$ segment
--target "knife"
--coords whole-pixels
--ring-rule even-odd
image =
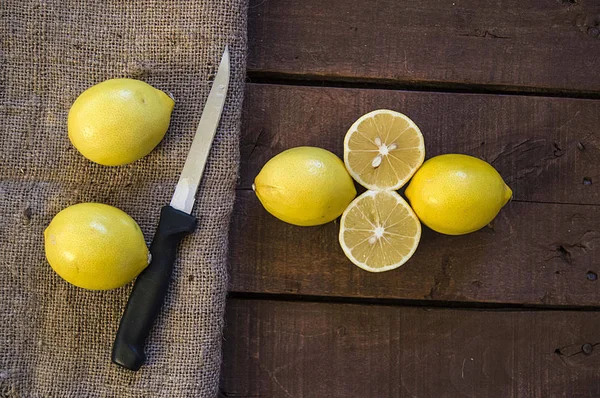
[[[228,46],[226,47],[202,114],[189,152],[170,204],[161,209],[159,223],[150,248],[151,262],[137,278],[129,298],[118,329],[112,350],[112,361],[125,368],[136,371],[145,363],[144,345],[156,318],[163,304],[168,288],[179,242],[187,235],[195,231],[197,220],[191,214],[196,194],[219,122],[224,105],[229,83],[230,67]]]

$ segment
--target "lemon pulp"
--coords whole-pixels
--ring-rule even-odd
[[[418,219],[406,201],[397,193],[393,191],[366,191],[349,205],[341,219],[339,237],[340,244],[347,257],[356,265],[368,271],[379,272],[391,270],[399,267],[409,260],[416,250],[421,236],[421,226]]]
[[[382,109],[365,114],[355,122],[347,132],[344,142],[344,162],[350,174],[355,180],[368,189],[373,190],[397,190],[402,187],[422,164],[425,156],[424,140],[420,130],[414,122],[404,114],[389,110]]]

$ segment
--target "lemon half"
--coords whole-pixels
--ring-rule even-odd
[[[344,142],[344,162],[351,176],[359,183],[370,190],[398,190],[407,182],[423,162],[425,155],[424,139],[418,126],[404,114],[390,110],[382,109],[373,111],[362,116],[353,124],[346,134]]]
[[[409,260],[416,250],[421,236],[421,225],[418,219],[406,201],[397,193],[393,191],[366,191],[352,202],[342,215],[339,236],[339,242],[346,256],[357,266],[371,272],[381,272],[391,270],[399,267]]]

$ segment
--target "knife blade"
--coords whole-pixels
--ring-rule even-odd
[[[230,76],[230,64],[228,47],[226,47],[204,108],[185,163],[170,204],[162,208],[156,233],[150,246],[151,262],[137,278],[122,316],[113,346],[111,359],[115,363],[125,368],[136,371],[143,365],[146,359],[143,347],[164,302],[176,257],[177,248],[181,240],[196,229],[197,219],[190,214],[194,205],[196,193],[200,183],[225,102]]]

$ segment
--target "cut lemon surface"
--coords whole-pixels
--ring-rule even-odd
[[[339,241],[342,248],[347,257],[357,266],[371,272],[382,272],[397,268],[409,260],[417,248],[421,234],[421,225],[417,217],[408,204],[399,194],[393,191],[367,191],[352,201],[341,217]]]
[[[362,116],[352,125],[345,136],[344,145],[344,162],[348,171],[355,180],[369,190],[398,190],[408,181],[424,161],[425,153],[424,141],[420,130],[416,124],[404,114],[389,110],[382,109],[373,111]]]

